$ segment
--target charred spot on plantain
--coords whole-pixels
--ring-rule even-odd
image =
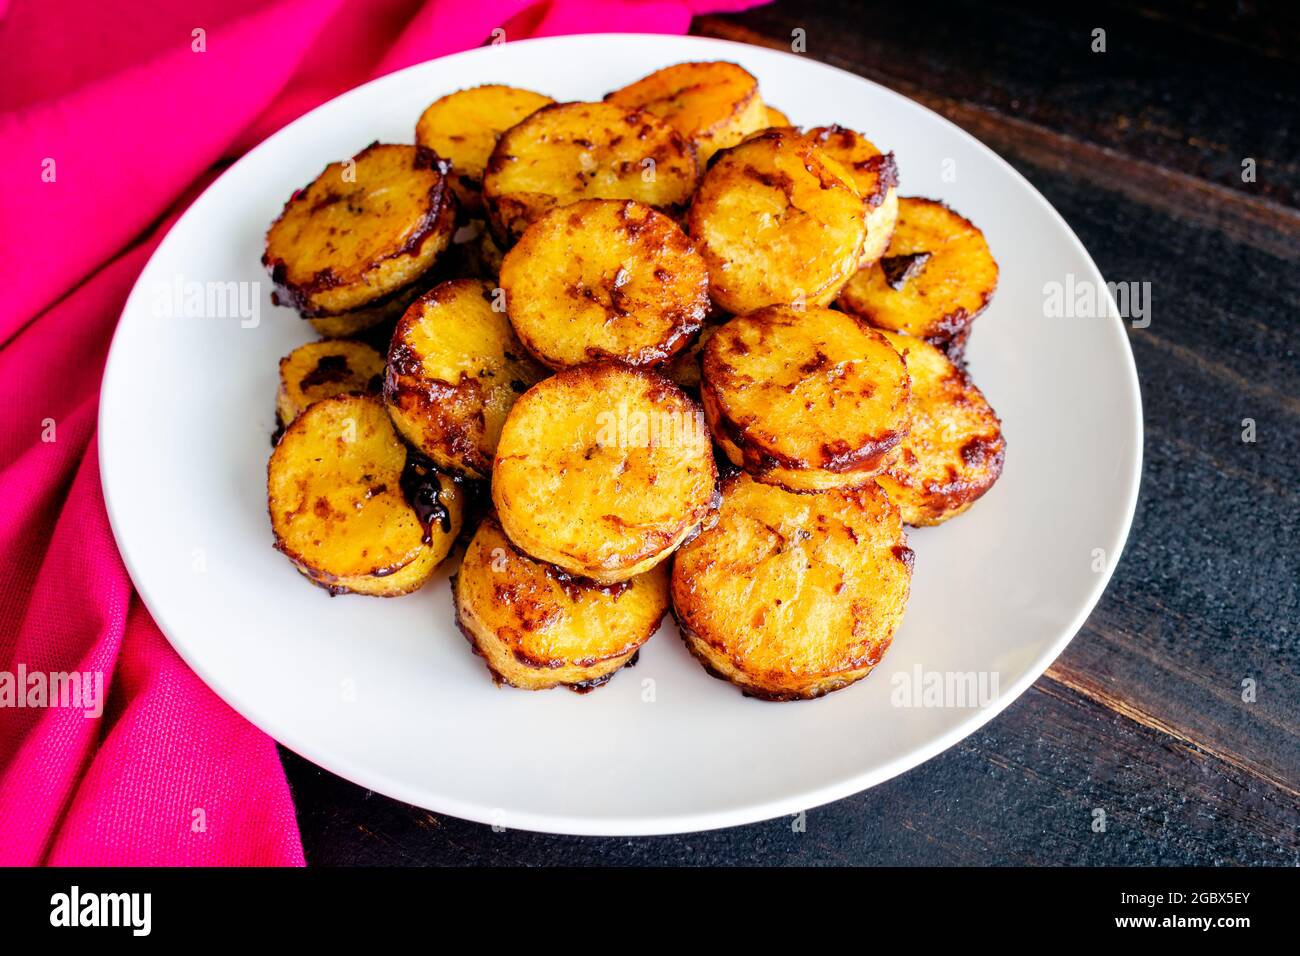
[[[904,545],[894,545],[891,549],[892,554],[903,564],[907,567],[910,574],[914,568],[915,558],[915,551]]]
[[[346,381],[351,372],[346,355],[323,355],[317,362],[316,366],[304,376],[299,383],[300,390],[306,391],[314,387]]]
[[[623,203],[618,213],[621,229],[628,237],[634,240],[646,229],[650,221],[650,216],[634,216],[630,214],[637,210],[637,205],[630,201]]]
[[[919,275],[931,257],[931,252],[920,252],[903,255],[881,257],[880,265],[887,284],[896,291],[901,291],[909,281]],[[962,322],[966,318],[963,309]]]
[[[595,591],[617,600],[631,588],[632,584],[631,580],[608,584],[597,582],[589,578],[567,572],[555,566],[547,564],[543,568],[545,575],[559,586],[572,601],[578,601],[584,592]]]
[[[813,141],[819,145],[826,145],[846,149],[854,146],[858,135],[852,130],[837,124],[832,124],[824,128],[813,137]]]
[[[563,685],[571,691],[580,695],[586,694],[607,684],[613,678],[613,672],[596,678]]]
[[[772,173],[761,171],[752,165],[746,164],[741,171],[744,175],[758,182],[765,187],[781,192],[788,198],[793,195],[794,184],[790,176],[782,171]]]
[[[877,175],[877,188],[868,196],[864,197],[868,205],[874,208],[882,204],[888,191],[899,186],[899,179],[897,166],[893,152],[889,152],[857,163],[854,168]]]
[[[963,462],[972,467],[983,467],[988,464],[1000,464],[1005,454],[1005,443],[1000,435],[995,436],[979,435],[970,439],[961,446],[960,453]]]
[[[806,374],[812,374],[826,368],[829,363],[829,359],[824,352],[818,349],[812,358],[800,365],[800,370]]]
[[[309,212],[314,214],[322,209],[339,202],[344,199],[343,193],[329,192],[327,194],[316,201],[310,208]]]

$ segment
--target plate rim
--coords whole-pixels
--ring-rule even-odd
[[[1118,336],[1126,360],[1122,376],[1131,390],[1132,402],[1126,404],[1134,445],[1132,467],[1126,481],[1123,519],[1112,541],[1101,543],[1110,558],[1087,597],[1058,638],[1037,654],[1019,679],[1003,690],[992,704],[977,709],[945,733],[874,768],[792,796],[733,806],[729,809],[619,817],[605,817],[513,811],[505,815],[443,793],[436,796],[379,770],[357,769],[259,712],[236,688],[219,685],[183,641],[174,638],[141,581],[136,564],[123,546],[123,523],[109,487],[111,450],[102,437],[115,431],[105,413],[110,386],[122,373],[122,321],[142,291],[141,281],[203,199],[245,163],[252,163],[280,137],[319,113],[371,87],[392,82],[431,63],[482,55],[489,47],[477,47],[413,64],[342,92],[275,131],[238,158],[196,196],[163,237],[139,273],[122,307],[106,359],[100,388],[96,435],[101,491],[115,544],[137,594],[164,638],[207,687],[241,717],[286,748],[322,768],[357,785],[429,811],[485,824],[505,824],[508,828],[541,833],[599,837],[648,836],[698,832],[754,823],[816,808],[866,790],[915,768],[974,733],[1021,697],[1057,659],[1091,616],[1121,561],[1135,520],[1143,469],[1145,437],[1142,395],[1132,346],[1103,275],[1075,231],[1036,187],[997,152],[939,113],[869,78],[812,58],[769,47],[716,38],[685,35],[621,32],[576,34],[519,39],[500,45],[516,47],[616,40],[661,43],[699,50],[729,48],[796,59],[806,67],[841,74],[924,112],[993,161],[1043,207],[1106,290],[1110,334]]]

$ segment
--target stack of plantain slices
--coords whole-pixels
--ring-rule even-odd
[[[457,624],[498,685],[590,691],[630,664],[671,609],[688,650],[713,674],[767,701],[816,698],[866,677],[888,649],[907,606],[913,562],[904,527],[939,524],[964,512],[998,480],[1005,452],[999,420],[964,368],[964,345],[997,286],[997,266],[979,229],[939,201],[898,196],[898,165],[860,132],[831,124],[803,131],[761,97],[757,79],[732,62],[671,65],[593,102],[560,102],[528,90],[490,84],[441,96],[417,120],[414,145],[374,144],[294,194],[267,234],[265,257],[279,304],[295,307],[322,337],[281,358],[277,413],[282,431],[268,464],[268,504],[276,545],[306,578],[336,594],[401,595],[423,586],[451,554],[464,551],[452,584]]]

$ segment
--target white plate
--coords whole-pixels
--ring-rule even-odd
[[[347,93],[282,130],[235,164],[195,202],[160,245],[129,298],[114,340],[103,383],[100,425],[102,483],[116,540],[145,603],[178,652],[223,699],[285,746],[361,785],[435,811],[512,828],[581,834],[647,834],[708,829],[792,813],[851,794],[901,773],[971,734],[1023,692],[1060,653],[1098,601],[1126,538],[1138,492],[1142,427],[1138,384],[1125,332],[1107,296],[1101,318],[1045,319],[1044,284],[1102,280],[1082,245],[1050,205],[997,155],[943,119],[883,87],[800,56],[699,38],[610,35],[543,39],[482,48],[407,69]],[[671,622],[643,649],[639,664],[589,696],[496,689],[455,627],[445,573],[416,595],[396,600],[329,596],[308,584],[272,546],[264,488],[279,357],[313,336],[289,310],[272,307],[260,258],[264,232],[291,191],[374,140],[408,142],[423,106],[445,92],[492,81],[534,88],[560,99],[593,99],[656,68],[689,59],[738,61],[760,79],[764,95],[802,125],[838,122],[861,130],[899,159],[903,194],[942,198],[983,228],[1002,269],[998,296],[975,327],[968,353],[973,375],[1003,419],[1008,451],[1003,479],[968,514],[946,526],[912,533],[916,570],[907,617],[884,661],[866,681],[816,702],[764,704],[707,675],[685,650]],[[997,674],[997,694],[984,707],[898,707],[890,698],[919,671]],[[178,276],[182,282],[257,282],[261,323],[249,328],[235,308],[224,318],[165,315]]]

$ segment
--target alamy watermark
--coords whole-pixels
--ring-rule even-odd
[[[596,417],[597,432],[596,443],[603,447],[635,448],[684,447],[699,444],[704,430],[697,413],[691,410],[657,410],[651,413],[641,409],[631,409],[621,402],[617,408],[599,412]]]
[[[1145,329],[1150,325],[1151,285],[1150,281],[1105,282],[1103,286],[1089,279],[1079,279],[1072,273],[1067,273],[1064,282],[1050,281],[1043,285],[1044,305],[1044,316],[1048,318],[1103,318],[1111,314],[1107,304],[1112,298],[1120,315],[1136,329]]]
[[[191,319],[222,318],[238,319],[242,328],[256,328],[260,323],[262,296],[261,282],[255,281],[209,281],[189,280],[178,272],[170,282],[161,281],[154,284],[151,304],[154,317],[162,319],[186,318]]]
[[[88,927],[92,928],[113,927],[130,929],[133,936],[150,936],[152,899],[150,892],[98,892],[82,891],[78,885],[72,885],[68,891],[53,894],[50,899],[51,910],[49,920],[51,927],[62,928]]]
[[[0,671],[0,708],[27,709],[53,708],[82,710],[86,717],[97,718],[103,714],[103,671],[60,672],[28,671],[26,665],[19,663],[16,672]]]
[[[998,699],[1000,675],[998,671],[926,671],[917,663],[911,671],[899,671],[891,676],[891,706],[898,708],[983,708],[989,706]]]

